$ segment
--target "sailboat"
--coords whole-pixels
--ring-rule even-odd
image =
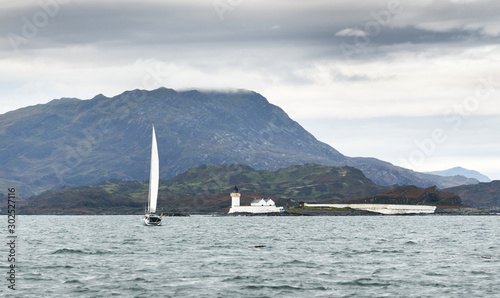
[[[149,187],[148,204],[146,212],[144,218],[142,219],[142,223],[147,226],[158,226],[162,225],[162,215],[156,215],[159,180],[159,162],[158,151],[155,132],[154,126],[153,124],[152,133],[151,161],[150,176]]]

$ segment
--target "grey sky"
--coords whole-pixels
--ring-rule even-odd
[[[164,86],[169,88],[248,89],[261,93],[320,139],[349,156],[372,156],[417,170],[437,170],[458,166],[479,170],[494,179],[500,179],[499,139],[492,129],[500,126],[500,45],[500,2],[467,0],[407,1],[384,1],[262,0],[154,1],[37,0],[11,1],[0,0],[0,84],[1,100],[0,113],[62,97],[90,98],[101,92],[109,97],[134,88],[152,89]],[[446,138],[431,139],[435,129],[444,131]],[[435,146],[421,147],[429,138]]]

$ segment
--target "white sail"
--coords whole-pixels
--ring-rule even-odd
[[[148,209],[149,212],[154,213],[156,212],[157,205],[157,201],[159,182],[159,162],[158,151],[155,133],[154,127],[153,125],[152,138],[151,161],[150,177],[149,186]]]

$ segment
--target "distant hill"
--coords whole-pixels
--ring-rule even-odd
[[[292,205],[296,206],[301,201],[331,202],[356,197],[372,195],[380,192],[387,188],[375,184],[364,176],[360,170],[350,167],[332,167],[315,164],[308,164],[300,166],[293,166],[273,171],[255,170],[247,166],[239,165],[203,165],[189,170],[168,181],[162,179],[160,186],[158,206],[166,211],[202,212],[219,211],[227,211],[231,202],[229,194],[234,186],[238,186],[242,195],[242,204],[249,204],[253,198],[266,197],[272,198],[280,204],[286,206]],[[145,182],[110,180],[94,186],[71,187],[49,191],[38,196],[31,198],[29,204],[21,209],[26,213],[59,213],[63,214],[98,213],[142,213],[147,196],[148,186]]]
[[[441,189],[461,185],[475,184],[479,183],[477,179],[473,178],[469,178],[462,176],[441,176],[417,172],[396,166],[386,162],[373,158],[364,158],[356,157],[348,159],[349,165],[360,169],[366,176],[379,185],[414,185],[425,188],[432,186],[436,186]]]
[[[488,183],[481,183],[473,185],[466,185],[449,188],[443,191],[449,191],[455,193],[461,197],[464,203],[464,204],[475,207],[500,207],[500,180],[495,180]]]
[[[180,92],[171,89],[161,88],[153,91],[138,90],[128,91],[113,97],[99,95],[89,100],[66,98],[20,109],[0,115],[0,193],[8,187],[16,187],[19,196],[26,197],[59,187],[94,185],[102,181],[112,179],[141,181],[148,179],[148,163],[152,124],[155,125],[159,147],[161,179],[169,179],[191,168],[206,164],[243,164],[258,170],[273,170],[299,164],[314,163],[332,166],[350,166],[358,168],[370,179],[380,185],[407,185],[449,187],[464,184],[477,183],[477,180],[458,176],[444,177],[414,172],[373,158],[348,158],[328,145],[321,142],[294,121],[280,108],[271,104],[261,95],[250,91],[221,92],[192,90]]]
[[[471,170],[466,169],[461,167],[456,167],[446,170],[438,171],[426,172],[424,173],[430,174],[448,177],[453,176],[460,175],[468,178],[472,178],[476,179],[481,182],[491,182],[491,180],[488,176],[484,175],[477,171]]]
[[[130,194],[118,192],[106,189],[104,185],[95,187],[89,186],[69,187],[50,191],[42,194],[35,198],[29,199],[27,205],[18,207],[17,212],[24,214],[124,214],[135,214],[140,210],[144,210],[144,203],[134,199]],[[132,188],[137,185],[141,190],[145,184],[130,182],[126,182],[127,188]],[[124,186],[120,183],[119,186]]]
[[[344,203],[375,204],[392,204],[415,205],[424,205],[459,206],[463,205],[461,198],[452,192],[446,191],[447,192],[440,191],[435,187],[421,188],[412,185],[408,186],[403,186],[393,189],[387,190],[375,195],[362,198],[355,198],[341,202]]]

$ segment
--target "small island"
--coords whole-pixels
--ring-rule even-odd
[[[272,199],[267,198],[255,199],[252,201],[250,206],[240,206],[240,199],[241,195],[238,190],[237,186],[235,186],[232,193],[230,194],[232,199],[231,200],[232,203],[228,213],[230,214],[233,213],[281,213],[285,212],[284,207],[277,207]]]

